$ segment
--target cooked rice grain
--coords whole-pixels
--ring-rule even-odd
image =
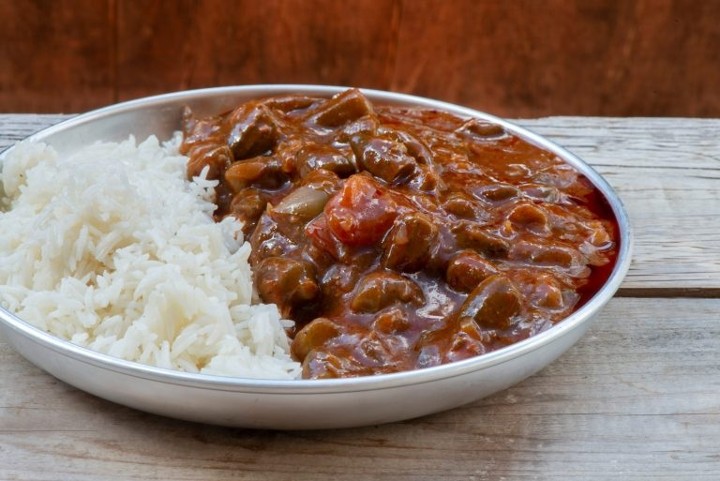
[[[241,225],[235,220],[212,221],[214,182],[199,178],[189,183],[184,177],[187,158],[177,153],[178,140],[162,146],[154,136],[137,145],[133,137],[121,143],[97,143],[69,156],[60,156],[50,147],[41,143],[19,143],[3,162],[1,178],[0,247],[0,297],[4,307],[35,326],[81,346],[124,359],[165,368],[221,375],[257,378],[293,378],[299,375],[299,365],[290,358],[285,326],[275,305],[252,304],[251,272],[247,260],[251,247],[242,241]]]

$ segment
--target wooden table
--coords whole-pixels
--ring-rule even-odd
[[[506,391],[456,410],[396,424],[323,432],[278,432],[243,430],[193,424],[154,416],[103,401],[55,380],[20,357],[0,338],[0,479],[44,480],[151,479],[196,480],[250,479],[255,480],[562,480],[720,480],[720,120],[583,118],[562,117],[518,121],[574,151],[604,174],[626,203],[635,229],[636,245],[632,269],[616,298],[611,301],[588,334],[574,347],[545,370]],[[0,148],[66,117],[58,115],[0,115]]]

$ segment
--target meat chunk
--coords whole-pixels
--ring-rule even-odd
[[[367,275],[360,282],[351,303],[352,310],[359,312],[376,312],[395,303],[410,303],[417,306],[424,304],[424,296],[420,287],[413,281],[396,273],[388,271],[378,271]]]
[[[299,331],[297,333],[291,345],[291,351],[297,360],[303,361],[311,351],[320,347],[330,339],[340,334],[340,330],[337,324],[329,319],[320,317],[315,319],[309,323]]]
[[[337,141],[345,143],[349,143],[354,138],[361,136],[375,136],[379,126],[378,118],[373,114],[369,114],[355,120],[346,124],[338,134]]]
[[[182,118],[183,140],[179,150],[181,154],[186,155],[193,149],[202,145],[220,145],[224,144],[223,130],[222,125],[222,116],[217,116],[202,118],[195,117],[191,109],[186,106],[183,110]]]
[[[508,242],[500,237],[491,233],[483,225],[473,222],[463,221],[452,227],[452,231],[456,238],[457,243],[459,247],[472,249],[491,258],[505,258],[509,252],[510,246]]]
[[[339,151],[331,146],[313,143],[308,143],[297,152],[296,157],[296,168],[301,178],[305,178],[311,173],[320,169],[331,171],[341,177],[347,177],[356,172],[355,164]]]
[[[255,266],[267,257],[285,257],[290,256],[300,249],[305,236],[304,224],[296,218],[283,214],[279,214],[266,209],[259,219],[250,239],[252,250],[249,260],[251,265]]]
[[[254,188],[247,188],[241,190],[234,195],[231,202],[229,214],[234,216],[243,223],[243,232],[247,239],[250,235],[257,224],[258,220],[265,210],[267,202],[260,191]]]
[[[497,273],[497,269],[487,260],[472,250],[467,250],[459,253],[449,262],[446,273],[446,280],[452,288],[461,292],[470,292],[481,282],[490,276]]]
[[[225,171],[233,160],[232,153],[228,147],[223,145],[218,146],[213,144],[202,144],[191,149],[189,153],[189,159],[187,167],[187,177],[190,179],[199,176],[206,167],[208,168],[206,178],[210,180],[215,180],[220,179]]]
[[[485,185],[481,187],[473,189],[473,194],[480,200],[493,204],[501,204],[517,198],[521,194],[518,188],[509,184],[497,183],[493,184]]]
[[[550,230],[548,223],[548,217],[545,211],[541,208],[531,203],[521,203],[512,209],[507,218],[515,225],[534,233],[541,235],[545,235],[549,234]]]
[[[514,317],[521,313],[522,308],[521,297],[517,289],[507,277],[500,275],[494,275],[484,280],[470,293],[461,308],[459,314],[461,323],[468,318],[473,320],[480,328],[495,329],[507,329],[513,322]]]
[[[365,116],[373,113],[373,109],[371,105],[364,95],[357,89],[349,89],[323,102],[312,117],[315,123],[320,126],[333,128],[338,127]]]
[[[583,265],[579,252],[573,250],[567,247],[556,245],[549,245],[527,241],[522,241],[515,244],[510,253],[510,258],[520,260],[542,266],[556,266],[565,269],[569,269],[575,265]]]
[[[414,272],[422,269],[430,257],[437,238],[438,230],[437,226],[433,224],[429,217],[419,212],[412,212],[396,219],[384,242],[384,252],[382,260],[384,266],[397,271]]]
[[[287,175],[283,172],[281,162],[273,157],[262,156],[234,162],[230,166],[225,172],[225,181],[231,188],[235,192],[252,185],[267,189],[276,189],[283,185],[288,179]]]
[[[283,316],[289,316],[294,307],[312,300],[318,296],[320,289],[316,280],[313,266],[306,262],[283,257],[270,257],[261,261],[256,270],[255,277],[258,293],[264,302],[277,304]]]
[[[382,312],[376,316],[372,326],[374,330],[387,334],[394,334],[408,330],[412,325],[405,311],[399,307],[394,307]]]
[[[373,138],[367,139],[359,136],[352,144],[358,166],[388,183],[402,182],[410,177],[416,170],[417,165],[415,159],[409,153],[404,143],[384,138]]]
[[[299,185],[301,185],[325,192],[328,196],[332,196],[339,191],[343,184],[340,178],[333,172],[324,169],[320,169],[311,172],[303,178]]]
[[[442,205],[445,211],[459,218],[474,219],[477,217],[479,211],[479,207],[463,193],[453,193],[444,201]]]
[[[271,109],[276,109],[286,113],[307,108],[317,101],[316,99],[307,96],[297,95],[286,95],[284,96],[272,97],[266,100],[264,104]]]
[[[456,130],[457,134],[472,141],[483,141],[494,140],[505,135],[505,129],[500,125],[483,120],[477,119],[468,119],[461,127]]]
[[[266,105],[247,103],[231,113],[227,120],[230,125],[230,133],[227,140],[227,144],[231,149],[236,160],[245,159],[270,153],[278,140],[279,132],[270,109]]]

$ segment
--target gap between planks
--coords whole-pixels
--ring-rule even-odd
[[[711,299],[720,298],[720,288],[667,288],[663,287],[659,288],[640,288],[632,287],[626,288],[620,287],[614,297],[633,298],[686,298]]]

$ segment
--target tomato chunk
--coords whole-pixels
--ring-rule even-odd
[[[367,175],[354,175],[349,178],[341,191],[328,202],[325,208],[328,226],[332,233],[342,242],[347,245],[356,247],[373,245],[380,241],[392,225],[398,214],[398,206],[385,189]]]

